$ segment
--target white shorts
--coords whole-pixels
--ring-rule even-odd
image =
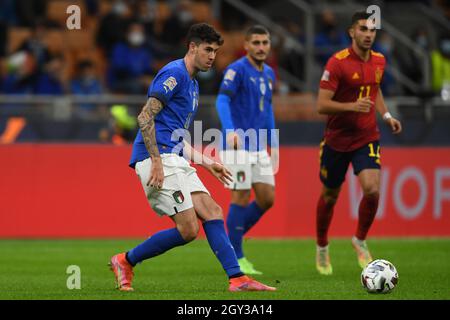
[[[200,192],[209,193],[197,175],[196,169],[190,166],[186,159],[176,154],[162,154],[161,156],[163,165],[164,175],[163,187],[160,190],[146,185],[149,179],[151,167],[151,157],[140,162],[136,163],[135,170],[140,180],[151,208],[160,216],[170,216],[193,207],[191,192]]]
[[[235,190],[250,190],[253,183],[263,183],[275,186],[275,182],[271,160],[269,155],[266,150],[255,152],[251,152],[244,150],[222,150],[220,153],[221,161],[231,172],[233,176],[233,182],[226,186],[227,188]]]

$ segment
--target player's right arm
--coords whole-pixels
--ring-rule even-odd
[[[317,102],[318,113],[321,114],[330,115],[345,112],[369,112],[373,102],[367,97],[361,98],[354,102],[340,102],[333,100],[335,93],[339,88],[341,76],[342,75],[340,61],[333,56],[328,61],[321,79]]]
[[[163,166],[156,140],[155,119],[156,115],[162,110],[163,104],[157,99],[153,97],[150,97],[138,117],[138,122],[145,145],[152,160],[151,173],[148,181],[147,182],[147,186],[151,186],[157,188],[162,188],[164,177]]]
[[[364,97],[359,99],[355,102],[348,103],[344,103],[338,102],[333,99],[335,92],[330,90],[320,88],[319,90],[317,102],[318,113],[328,115],[340,113],[345,112],[362,112],[366,113],[370,111],[370,109],[373,104],[369,97]]]
[[[164,179],[164,175],[163,166],[157,143],[155,119],[158,113],[162,110],[164,105],[167,105],[174,94],[178,92],[183,76],[181,71],[176,68],[169,68],[158,73],[154,79],[148,93],[149,98],[138,117],[138,121],[142,136],[146,147],[152,160],[151,171],[147,185],[157,188],[162,188]]]

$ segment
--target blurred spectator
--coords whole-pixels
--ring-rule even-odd
[[[65,63],[63,55],[55,55],[45,65],[43,70],[39,74],[37,78],[36,87],[35,93],[39,95],[63,95],[65,90],[62,78]]]
[[[0,90],[6,94],[33,94],[35,90],[35,83],[37,75],[36,62],[33,55],[25,51],[21,51],[10,56],[7,61],[7,73],[2,82],[1,87],[3,88]]]
[[[114,46],[118,43],[124,40],[125,36],[124,33],[131,17],[131,11],[127,3],[121,0],[116,0],[113,5],[111,11],[101,19],[96,38],[97,45],[103,50],[105,55],[109,58],[111,56],[111,52]]]
[[[99,79],[97,77],[93,63],[89,60],[84,60],[77,63],[76,77],[70,83],[70,90],[71,94],[78,95],[95,95],[103,93],[103,89]],[[79,117],[83,118],[88,117],[98,109],[96,104],[84,103],[79,105],[79,108],[77,108],[77,113]]]
[[[47,28],[42,21],[39,21],[34,24],[30,38],[26,39],[19,47],[18,51],[24,51],[28,52],[34,56],[37,64],[38,69],[41,70],[44,65],[50,60],[50,53],[47,46],[46,42]]]
[[[130,143],[134,140],[137,130],[137,124],[136,117],[130,115],[128,110],[128,106],[124,105],[112,105],[110,112],[111,116],[108,128],[104,128],[100,131],[99,135],[99,139],[103,142],[110,142],[116,145],[121,145]]]
[[[79,95],[85,95],[102,94],[103,92],[102,86],[100,81],[97,77],[93,63],[89,60],[83,60],[78,63],[76,69],[76,76],[70,83],[70,90],[72,94]]]
[[[47,9],[47,0],[14,0],[15,8],[19,25],[23,27],[33,27],[35,21],[44,19],[46,15]]]
[[[119,90],[131,94],[141,94],[146,91],[151,79],[153,72],[152,64],[153,62],[153,56],[149,49],[144,45],[145,41],[144,25],[137,23],[133,23],[128,27],[127,42],[118,44],[114,47],[110,63],[110,84],[113,90]]]
[[[408,77],[414,81],[419,83],[423,83],[424,71],[424,59],[429,60],[428,52],[430,52],[431,44],[431,40],[429,34],[427,30],[424,26],[422,26],[415,30],[411,37],[414,42],[427,53],[427,56],[425,57],[414,50],[409,50],[403,54],[402,58],[399,61],[400,67],[403,73]],[[414,92],[407,88],[405,88],[405,92],[409,95],[410,94],[417,94],[417,92]],[[431,63],[428,60],[427,63]]]
[[[379,52],[383,54],[386,60],[386,69],[383,76],[383,80],[381,83],[381,88],[383,95],[388,96],[399,93],[399,90],[397,86],[394,78],[390,71],[392,67],[393,68],[399,68],[397,54],[395,50],[394,40],[390,34],[386,32],[381,32],[377,36],[376,41],[373,46],[373,50]]]
[[[178,2],[174,11],[166,1],[157,1],[152,9],[147,1],[141,0],[141,5],[138,11],[140,15],[136,18],[145,25],[146,33],[150,41],[150,46],[155,55],[156,59],[161,60],[160,67],[164,65],[169,61],[174,59],[184,54],[185,48],[183,40],[190,26],[193,22],[193,18],[191,12],[191,2],[186,0]]]
[[[97,16],[99,12],[99,9],[100,3],[98,2],[102,0],[85,0],[85,5],[89,16]]]
[[[324,10],[321,15],[321,21],[320,32],[316,36],[314,40],[315,46],[317,53],[316,57],[321,66],[325,65],[332,54],[349,46],[351,42],[349,36],[342,30],[338,26],[336,21],[336,17],[331,10]]]
[[[440,94],[442,89],[445,87],[448,91],[450,84],[450,35],[446,35],[441,37],[438,44],[438,48],[432,51],[431,55],[432,75],[432,87],[433,91]]]
[[[282,40],[282,47],[280,50],[280,54],[279,63],[281,67],[288,71],[297,78],[304,81],[305,60],[304,54],[300,52],[296,49],[294,44],[292,40],[284,36]],[[305,39],[302,28],[296,23],[292,21],[288,21],[283,23],[283,25],[286,29],[292,36],[296,40],[303,45],[305,45]],[[280,80],[277,82],[280,83]]]

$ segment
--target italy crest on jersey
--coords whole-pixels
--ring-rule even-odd
[[[260,78],[260,91],[262,95],[265,95],[266,91],[266,85],[264,81],[264,78]]]

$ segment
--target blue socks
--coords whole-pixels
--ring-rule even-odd
[[[228,233],[230,241],[234,248],[236,255],[238,259],[242,258],[244,256],[242,248],[242,242],[244,234],[245,226],[245,214],[246,208],[235,204],[231,204],[229,210],[227,218],[227,223]]]
[[[223,220],[211,220],[203,223],[203,226],[207,239],[212,250],[222,265],[229,278],[242,275],[234,250],[226,233]],[[138,263],[161,254],[175,247],[183,245],[187,243],[176,228],[173,228],[156,233],[145,241],[134,248],[127,253],[126,257],[129,263],[134,266]]]
[[[235,204],[231,204],[229,210],[227,220],[227,224],[230,241],[234,248],[238,259],[244,257],[242,246],[242,242],[244,234],[248,232],[259,220],[265,212],[253,201],[249,206],[245,207],[240,206]]]
[[[229,277],[233,277],[238,274],[242,274],[237,260],[235,252],[226,233],[224,224],[224,220],[211,220],[203,223],[203,226],[207,239],[212,250],[222,265],[223,268]]]
[[[142,243],[137,246],[133,249],[128,252],[126,257],[129,263],[133,266],[142,261],[153,257],[161,254],[175,247],[183,245],[187,243],[182,237],[177,228],[173,228],[159,232],[155,234]]]
[[[246,209],[245,221],[245,225],[244,234],[248,232],[259,220],[261,218],[265,211],[260,208],[256,203],[254,200]]]

